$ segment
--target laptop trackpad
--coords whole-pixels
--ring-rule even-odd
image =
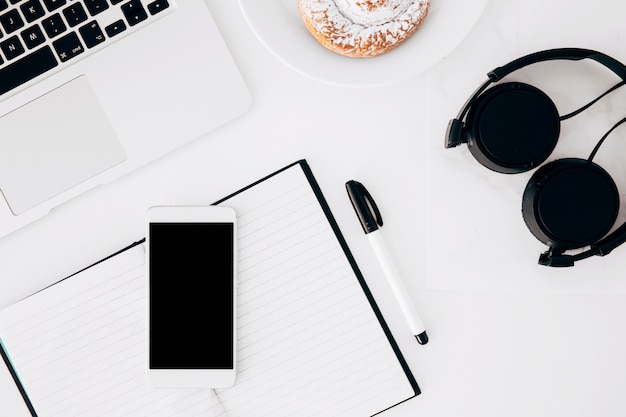
[[[98,174],[126,159],[125,153],[86,76],[81,76],[0,118],[0,188],[13,213],[17,215]]]

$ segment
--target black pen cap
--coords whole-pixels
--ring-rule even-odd
[[[373,199],[365,187],[360,183],[351,179],[345,184],[348,195],[353,207],[366,234],[373,232],[383,225],[382,217]]]

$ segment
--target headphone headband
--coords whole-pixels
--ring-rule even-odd
[[[518,58],[503,66],[496,68],[487,74],[493,83],[498,81],[509,74],[522,68],[537,63],[552,60],[574,60],[591,59],[601,64],[616,74],[622,80],[626,81],[626,67],[622,63],[607,55],[594,50],[575,48],[559,48],[555,49],[547,50],[537,52]]]

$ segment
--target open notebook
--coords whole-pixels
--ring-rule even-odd
[[[237,209],[239,226],[238,325],[238,372],[236,386],[221,390],[150,388],[145,382],[145,255],[143,242],[138,242],[112,256],[5,309],[0,312],[0,334],[5,362],[9,364],[33,415],[46,416],[273,416],[365,416],[377,414],[420,393],[418,386],[387,326],[337,226],[306,161],[299,161],[217,202]]]

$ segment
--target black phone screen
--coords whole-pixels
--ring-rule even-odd
[[[149,368],[154,369],[233,369],[233,260],[234,254],[233,235],[234,225],[230,223],[159,223],[149,223],[149,307]]]

